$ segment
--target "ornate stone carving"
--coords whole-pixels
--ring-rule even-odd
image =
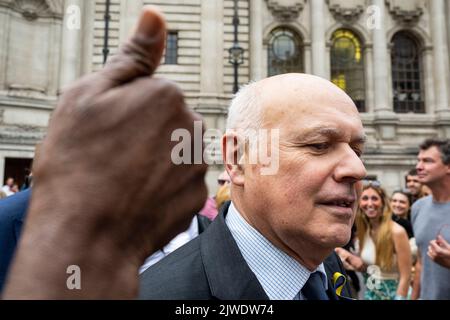
[[[7,95],[11,97],[29,98],[38,99],[46,98],[47,97],[45,88],[35,87],[23,85],[15,84],[10,84],[8,87],[8,91]]]
[[[13,1],[9,0],[0,0],[0,6],[5,6],[10,8],[15,11],[20,13],[28,20],[35,20],[40,17],[50,17],[63,18],[64,4],[63,0],[17,0]]]
[[[12,144],[31,145],[35,145],[37,142],[42,141],[45,136],[46,132],[46,128],[33,126],[23,125],[18,125],[14,126],[6,126],[0,127],[0,144]]]
[[[64,12],[64,0],[45,0],[49,8],[52,12],[62,16]]]
[[[341,1],[337,0],[327,0],[328,7],[330,11],[336,20],[344,24],[352,24],[359,19],[359,18],[364,11],[365,5],[364,0]]]
[[[418,22],[424,11],[425,4],[423,0],[410,0],[406,1],[392,0],[385,0],[390,12],[394,19],[403,24],[414,24]]]
[[[300,13],[303,9],[305,5],[305,0],[294,0],[296,1],[288,0],[265,0],[268,8],[276,19],[280,21],[285,22],[294,20],[298,18]]]

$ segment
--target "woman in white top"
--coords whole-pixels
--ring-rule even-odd
[[[346,269],[364,272],[366,288],[364,298],[368,300],[381,300],[406,299],[410,282],[411,262],[411,253],[407,234],[404,228],[392,221],[392,212],[385,191],[378,185],[372,182],[364,187],[360,199],[356,220],[358,243],[356,251],[357,255],[351,253],[341,248],[335,249],[342,259]]]

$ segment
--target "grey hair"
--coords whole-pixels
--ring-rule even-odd
[[[257,130],[262,126],[263,116],[262,108],[260,100],[258,87],[255,82],[251,82],[240,89],[233,99],[229,107],[226,128],[228,130],[235,130],[242,131],[246,140],[253,137]]]

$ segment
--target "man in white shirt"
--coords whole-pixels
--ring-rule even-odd
[[[2,187],[2,191],[7,195],[5,196],[10,196],[14,194],[15,193],[12,189],[14,185],[14,179],[12,177],[8,177],[6,181],[6,184]]]
[[[192,220],[190,226],[186,231],[180,233],[161,249],[155,252],[149,257],[145,261],[143,265],[139,268],[139,273],[142,273],[146,270],[151,266],[155,264],[176,250],[195,238],[204,231],[211,221],[207,217],[196,215]]]

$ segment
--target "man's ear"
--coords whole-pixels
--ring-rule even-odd
[[[222,152],[223,160],[225,168],[229,175],[232,183],[239,186],[244,186],[244,163],[243,165],[244,156],[243,152],[244,148],[244,142],[241,137],[234,132],[228,130],[222,138]]]

